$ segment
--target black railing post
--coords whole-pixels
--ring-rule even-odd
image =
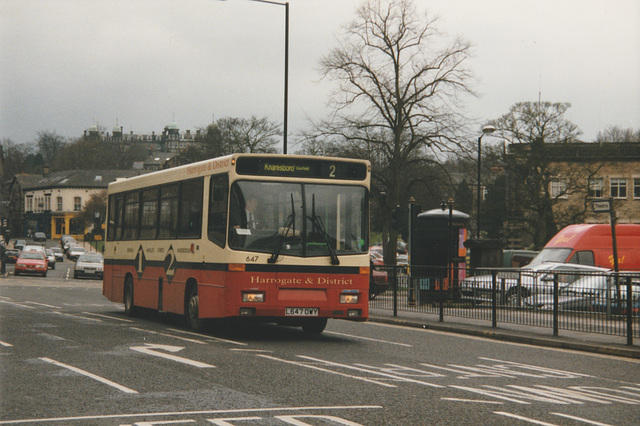
[[[442,287],[444,286],[444,282],[441,286],[440,291],[438,291],[439,307],[439,322],[443,322],[444,320],[444,301],[446,292]],[[447,277],[449,277],[449,270],[447,266],[446,274],[447,272]]]
[[[393,271],[391,275],[393,290],[393,316],[397,318],[398,312],[398,290],[397,275],[395,271],[395,267],[391,270]]]
[[[627,345],[633,345],[633,304],[632,281],[632,277],[628,275],[626,286],[627,291],[626,304],[627,338]]]
[[[559,311],[559,292],[558,273],[554,274],[553,287],[553,335],[557,337],[559,334],[559,323],[558,319]]]
[[[497,272],[496,270],[492,270],[492,328],[497,328]]]

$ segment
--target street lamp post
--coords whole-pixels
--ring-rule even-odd
[[[257,2],[283,6],[285,7],[285,52],[284,75],[284,107],[283,130],[283,154],[287,154],[287,144],[288,122],[288,84],[289,40],[289,2],[285,2],[285,3],[268,0],[250,0]]]
[[[476,216],[476,238],[480,240],[480,219],[481,215],[480,211],[481,197],[481,140],[484,135],[493,133],[496,129],[494,126],[488,125],[483,127],[482,132],[483,132],[478,138],[478,149],[477,172],[477,185]]]

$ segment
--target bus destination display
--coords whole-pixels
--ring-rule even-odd
[[[238,174],[260,176],[274,176],[307,178],[330,179],[359,180],[365,180],[367,175],[367,169],[366,165],[362,163],[326,160],[277,158],[261,157],[241,157],[237,159],[236,170]]]

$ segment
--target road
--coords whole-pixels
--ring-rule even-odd
[[[205,333],[194,333],[185,328],[181,318],[172,315],[146,312],[135,318],[126,317],[122,306],[108,301],[101,294],[101,281],[73,279],[72,262],[65,261],[45,277],[27,276],[0,278],[0,424],[103,425],[203,424],[232,425],[310,425],[527,424],[585,424],[640,425],[640,364],[638,360],[536,347],[418,329],[379,324],[330,321],[323,335],[312,337],[304,335],[300,329],[265,325],[214,323]]]

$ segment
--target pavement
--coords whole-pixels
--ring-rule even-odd
[[[557,348],[617,356],[640,359],[640,337],[634,337],[632,345],[627,345],[627,337],[603,334],[578,332],[566,330],[559,330],[559,336],[553,336],[553,330],[548,328],[506,323],[498,323],[497,327],[493,328],[490,321],[447,316],[440,323],[438,315],[416,312],[398,311],[398,316],[394,318],[392,310],[376,308],[370,308],[368,321],[390,324],[468,335],[503,341],[546,347]],[[633,327],[639,326],[637,320]],[[637,329],[634,329],[634,334],[638,334]]]

